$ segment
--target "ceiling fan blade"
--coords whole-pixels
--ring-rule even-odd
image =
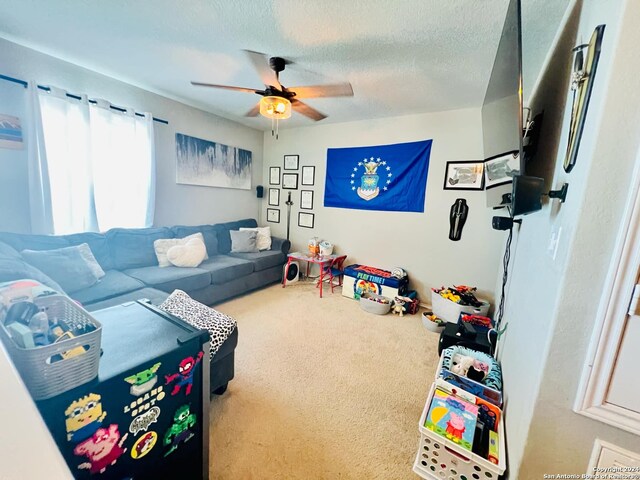
[[[295,92],[297,98],[311,98],[332,97],[353,96],[353,90],[350,83],[341,83],[341,84],[306,86],[290,87],[286,90]]]
[[[292,103],[292,108],[297,112],[315,121],[319,121],[327,117],[327,116],[323,114],[317,110],[302,102],[298,100],[293,99],[291,103]]]
[[[282,91],[282,87],[275,72],[271,68],[269,64],[269,59],[265,54],[249,50],[243,50],[245,51],[264,84],[268,86],[273,86]]]
[[[247,117],[256,117],[260,112],[260,103],[258,103],[244,115]]]
[[[201,86],[228,90],[244,92],[249,93],[264,94],[264,91],[255,89],[241,87],[222,85],[216,84],[206,83],[191,81],[191,84],[195,86]]]

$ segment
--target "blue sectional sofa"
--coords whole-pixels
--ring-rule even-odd
[[[253,253],[230,253],[231,247],[230,230],[236,230],[242,227],[254,228],[258,224],[253,218],[239,221],[213,225],[163,227],[139,229],[112,229],[105,233],[86,233],[58,236],[0,233],[0,242],[5,243],[5,248],[0,248],[0,282],[20,278],[30,278],[29,271],[34,268],[20,258],[19,252],[23,250],[49,250],[87,243],[106,274],[98,283],[86,289],[71,293],[71,297],[79,302],[89,311],[100,309],[141,298],[147,298],[154,303],[159,303],[175,289],[181,289],[200,302],[211,305],[258,288],[280,281],[290,244],[287,240],[272,237],[272,250]],[[159,267],[153,246],[154,240],[166,238],[181,238],[199,232],[203,234],[209,258],[196,268]],[[21,264],[25,264],[23,275],[20,275]]]
[[[280,281],[290,245],[290,241],[273,237],[271,250],[254,253],[230,253],[231,243],[229,231],[245,227],[252,228],[258,226],[254,218],[239,221],[212,225],[163,227],[139,229],[112,229],[105,233],[86,233],[58,236],[0,233],[0,282],[29,278],[40,281],[56,289],[47,276],[24,260],[20,254],[21,250],[50,250],[87,243],[106,275],[91,287],[71,293],[70,297],[81,303],[87,310],[94,311],[131,301],[147,299],[157,306],[175,289],[183,290],[198,301],[210,305]],[[156,239],[181,238],[199,232],[203,234],[209,258],[196,268],[159,267],[153,244]],[[234,352],[238,339],[238,332],[236,328],[231,336],[224,342],[211,360],[210,383],[212,392],[220,394],[225,392],[228,381],[234,377]]]

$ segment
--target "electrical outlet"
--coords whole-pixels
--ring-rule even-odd
[[[556,261],[557,252],[560,241],[562,231],[562,227],[558,227],[553,229],[551,233],[550,240],[548,245],[547,252],[552,260]]]

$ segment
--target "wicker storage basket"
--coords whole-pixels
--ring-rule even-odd
[[[50,398],[92,380],[98,374],[101,340],[101,325],[88,312],[64,295],[51,295],[34,299],[34,303],[51,318],[63,319],[67,325],[77,327],[93,325],[96,329],[85,334],[49,345],[26,349],[19,346],[15,343],[4,326],[4,318],[1,318],[0,335],[7,351],[34,399],[39,400]],[[82,346],[86,352],[67,358],[62,358],[62,354]]]

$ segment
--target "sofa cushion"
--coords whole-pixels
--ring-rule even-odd
[[[154,249],[159,267],[166,267],[172,264],[167,257],[168,250],[174,246],[181,245],[186,245],[191,239],[198,238],[205,248],[205,253],[204,258],[208,258],[206,250],[206,246],[204,243],[204,238],[202,232],[198,232],[182,238],[160,239],[154,241]]]
[[[206,260],[199,265],[198,269],[207,270],[211,276],[211,284],[217,284],[224,283],[240,277],[250,275],[254,270],[254,263],[243,259],[225,255],[217,255]]]
[[[257,231],[252,229],[243,231],[233,230],[229,231],[232,245],[231,252],[234,253],[245,253],[258,252],[259,250],[257,246]]]
[[[257,223],[255,219],[244,219],[238,221],[219,224],[216,225],[218,233],[218,252],[221,254],[226,254],[230,252],[231,248],[231,240],[229,232],[231,230],[238,230],[242,227],[247,228],[257,228]]]
[[[42,272],[22,259],[6,255],[0,255],[0,282],[11,281],[25,279],[29,279],[37,281],[48,287],[61,293],[65,293],[63,289],[58,283]]]
[[[8,244],[0,241],[0,257],[5,257],[17,259],[21,259],[21,256],[19,252]]]
[[[201,238],[193,237],[184,244],[172,246],[167,252],[167,258],[170,263],[171,264],[177,267],[196,267],[201,264],[203,260],[207,257],[206,247]]]
[[[59,283],[68,294],[72,294],[80,290],[88,288],[96,283],[99,279],[95,267],[89,263],[81,251],[82,246],[68,246],[62,248],[51,250],[23,250],[21,254],[25,261],[32,265]]]
[[[97,261],[104,270],[110,270],[115,268],[112,260],[106,235],[93,232],[84,232],[86,233],[81,233],[66,235],[64,237],[70,245],[79,245],[83,243],[87,243]]]
[[[97,302],[83,305],[88,311],[94,311],[112,307],[128,302],[144,299],[148,299],[154,305],[160,305],[167,297],[169,293],[148,287]]]
[[[71,297],[83,304],[93,303],[128,293],[132,291],[139,290],[145,286],[141,281],[116,270],[109,270],[105,272],[105,276],[99,280],[96,284],[88,288],[75,292]]]
[[[207,250],[208,256],[218,255],[218,233],[217,228],[212,225],[200,225],[198,226],[176,226],[170,227],[176,239],[177,238],[183,238],[196,233],[202,233]]]
[[[151,266],[156,266],[158,263],[153,244],[154,240],[165,238],[173,238],[173,232],[168,228],[163,227],[159,228],[131,229],[117,228],[109,230],[106,235],[108,240],[109,248],[115,269],[122,270]]]
[[[229,255],[233,257],[249,261],[254,264],[254,271],[261,271],[275,266],[282,265],[286,262],[286,256],[280,251],[274,251],[268,250],[266,251],[251,253],[230,253]]]
[[[2,232],[0,234],[0,241],[5,242],[18,251],[26,250],[51,250],[65,247],[70,245],[67,239],[63,236],[25,234],[21,234]]]
[[[125,270],[124,273],[142,281],[145,285],[153,287],[164,291],[171,292],[176,289],[190,291],[203,288],[211,284],[211,276],[209,272],[200,268],[184,268],[172,266],[168,267],[150,266]]]

